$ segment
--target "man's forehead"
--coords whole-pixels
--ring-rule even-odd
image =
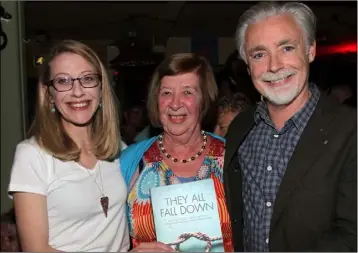
[[[296,22],[292,16],[286,15],[276,15],[262,20],[255,23],[249,25],[247,29],[246,36],[247,39],[250,39],[250,37],[258,38],[262,38],[263,35],[275,35],[272,37],[276,37],[279,35],[278,33],[286,34],[286,36],[294,36],[298,33],[302,32],[299,25]]]
[[[246,36],[246,46],[249,46],[248,50],[265,50],[267,45],[279,47],[280,46],[290,44],[298,44],[303,43],[303,34],[300,28],[294,21],[287,19],[286,18],[287,22],[284,22],[284,19],[278,19],[274,22],[266,21],[268,23],[257,23],[252,25],[251,27],[249,26]]]

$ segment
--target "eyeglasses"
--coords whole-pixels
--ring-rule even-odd
[[[72,89],[75,81],[78,80],[82,87],[85,88],[93,88],[99,85],[101,79],[101,75],[97,74],[88,74],[77,78],[73,78],[69,76],[63,76],[50,80],[47,85],[52,86],[53,86],[56,91],[63,92],[68,91]]]

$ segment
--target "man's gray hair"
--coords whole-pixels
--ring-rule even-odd
[[[313,44],[315,40],[316,28],[316,17],[312,11],[309,7],[302,3],[294,2],[281,3],[271,2],[262,2],[255,5],[243,13],[239,20],[235,36],[236,43],[237,49],[241,58],[246,62],[247,61],[244,49],[245,38],[247,29],[249,25],[260,21],[270,17],[279,15],[286,14],[290,15],[296,22],[300,27],[305,35],[305,40],[307,53],[308,53],[309,45]]]

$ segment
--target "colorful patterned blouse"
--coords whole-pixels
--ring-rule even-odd
[[[155,187],[180,183],[172,171],[163,160],[157,142],[154,142],[144,155],[144,169],[129,192],[128,200],[129,212],[129,226],[134,248],[141,242],[147,242],[156,241],[155,229],[150,198],[150,188]],[[225,201],[223,182],[223,171],[224,143],[216,138],[208,137],[212,139],[208,153],[204,160],[202,165],[197,174],[195,180],[207,179],[211,177],[214,181],[217,198],[223,238],[224,246],[226,252],[233,251],[231,225],[230,220]]]

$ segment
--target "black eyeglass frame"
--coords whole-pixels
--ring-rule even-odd
[[[72,90],[74,86],[74,82],[77,80],[83,88],[94,88],[101,84],[101,82],[102,76],[99,74],[85,74],[85,75],[75,78],[73,78],[70,76],[67,77],[72,81],[71,86],[71,88],[66,90],[59,90],[55,87],[54,82],[57,78],[50,80],[45,84],[48,86],[52,86],[56,91],[60,92],[64,92]],[[97,76],[98,78],[97,84],[93,86],[89,87],[86,87],[82,84],[81,79],[87,76]]]

